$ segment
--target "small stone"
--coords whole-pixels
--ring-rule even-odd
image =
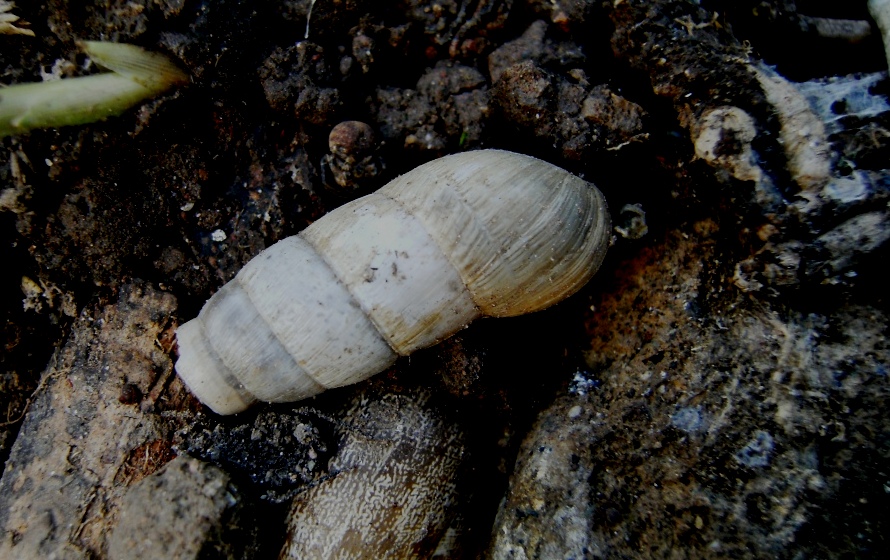
[[[117,522],[109,539],[109,557],[119,559],[140,558],[197,559],[202,549],[209,546],[216,550],[234,552],[224,543],[218,541],[226,536],[221,530],[225,511],[239,503],[234,493],[230,491],[228,475],[222,470],[182,454],[159,471],[132,486],[122,500]]]
[[[122,387],[118,400],[123,404],[135,404],[142,400],[142,393],[138,386],[132,383],[125,383]]]

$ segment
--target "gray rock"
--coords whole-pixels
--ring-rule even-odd
[[[117,523],[109,539],[108,556],[116,560],[159,558],[171,560],[185,560],[198,558],[203,549],[214,549],[215,557],[237,557],[219,539],[226,511],[238,505],[237,494],[230,485],[228,475],[220,469],[182,454],[159,471],[135,484],[129,489],[121,502]]]

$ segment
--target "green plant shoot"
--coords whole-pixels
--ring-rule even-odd
[[[85,41],[78,44],[93,61],[112,72],[102,74],[37,83],[17,84],[0,89],[0,137],[18,134],[33,129],[85,124],[118,115],[140,102],[163,92],[175,84],[186,82],[189,77],[166,57],[129,44]]]

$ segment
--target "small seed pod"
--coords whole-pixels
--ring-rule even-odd
[[[390,182],[378,191],[336,209],[298,235],[277,242],[252,260],[207,302],[197,318],[182,325],[177,332],[179,355],[175,370],[200,401],[222,415],[240,412],[257,400],[272,402],[296,401],[332,388],[359,382],[391,366],[397,358],[447,338],[480,316],[507,317],[541,310],[573,294],[593,276],[604,256],[610,237],[610,220],[602,194],[592,185],[555,166],[527,156],[495,149],[451,155],[425,164]]]

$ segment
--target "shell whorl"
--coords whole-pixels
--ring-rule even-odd
[[[180,355],[175,367],[180,376],[201,401],[220,414],[238,413],[256,400],[280,402],[299,400],[331,388],[358,382],[389,367],[397,358],[447,338],[479,316],[512,316],[543,309],[573,294],[591,278],[603,259],[611,232],[606,203],[596,187],[551,164],[523,155],[497,150],[483,150],[444,157],[416,168],[369,195],[338,208],[297,235],[277,242],[248,263],[237,276],[207,302],[198,317],[177,329]]]

